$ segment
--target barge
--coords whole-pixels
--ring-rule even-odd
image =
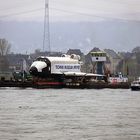
[[[65,82],[67,83],[61,82],[56,82],[40,81],[36,82],[30,81],[19,82],[15,81],[0,81],[0,88],[5,87],[10,87],[27,88],[35,88],[39,89],[50,88],[66,88],[83,89],[102,89],[106,88],[115,89],[129,89],[130,87],[130,83],[126,83],[112,84],[101,81],[99,82],[88,82],[84,83],[80,82],[76,81],[78,82]],[[140,89],[136,88],[135,88],[131,86],[131,89],[134,90],[140,90]]]
[[[81,66],[80,57],[74,54],[70,56],[64,55],[61,57],[38,57],[32,64],[30,68],[29,72],[32,76],[32,79],[29,80],[21,79],[21,81],[16,81],[12,80],[6,81],[7,80],[0,81],[0,87],[19,87],[24,88],[28,87],[35,88],[74,88],[85,89],[83,88],[92,89],[112,88],[116,89],[117,88],[130,88],[130,86],[128,82],[118,81],[120,82],[109,82],[106,76],[102,74],[98,74],[88,73],[81,72]]]

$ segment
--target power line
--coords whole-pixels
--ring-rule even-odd
[[[70,13],[79,15],[84,16],[95,17],[104,18],[108,18],[110,17],[97,16],[97,15],[85,13],[81,12],[69,11],[67,10],[54,8],[50,8],[50,9],[62,12],[66,13]]]
[[[5,18],[9,17],[14,16],[25,14],[31,13],[43,10],[45,8],[37,8],[39,9],[35,9],[27,11],[19,12],[5,15],[1,16],[0,17],[1,18]]]
[[[119,18],[114,17],[116,18],[112,17],[100,16],[94,14],[90,14],[81,12],[71,11],[63,9],[56,8],[50,7],[49,9],[61,12],[66,13],[76,14],[79,15],[84,16],[88,17],[86,16],[91,17],[96,17],[104,19],[117,19],[126,20],[124,19],[117,17]],[[37,8],[39,9],[35,9],[27,11],[19,12],[5,15],[1,16],[0,15],[0,19],[9,17],[14,16],[25,14],[36,12],[44,10],[44,8]],[[140,20],[136,20],[134,21],[138,21]]]
[[[71,11],[66,10],[62,9],[54,8],[49,8],[56,11],[59,11],[65,13],[69,13],[76,14],[84,16],[96,17],[105,18],[110,18],[108,17],[104,17],[91,14],[84,13]],[[1,16],[0,17],[1,18],[5,18],[9,17],[14,16],[25,14],[31,13],[44,10],[44,8],[37,8],[39,9],[35,9],[27,11],[19,12],[5,15]]]
[[[7,8],[1,8],[0,11],[4,12],[3,11],[13,10],[14,8],[14,10],[17,9],[22,8],[26,8],[22,6],[24,5],[20,6],[16,6]]]

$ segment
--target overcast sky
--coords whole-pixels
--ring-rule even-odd
[[[114,19],[133,20],[140,21],[140,0],[49,0],[49,3],[50,21],[97,21],[107,19]],[[0,20],[33,20],[38,21],[43,20],[44,14],[44,6],[45,0],[0,0]]]

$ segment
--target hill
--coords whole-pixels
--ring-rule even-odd
[[[94,47],[98,47],[102,49],[109,48],[109,49],[113,49],[116,51],[132,51],[132,47],[133,48],[140,45],[140,38],[139,40],[140,32],[140,22],[128,21],[121,21],[117,20],[107,21],[103,20],[105,21],[93,22],[59,22],[55,22],[50,24],[50,34],[51,50],[54,51],[61,51],[66,52],[69,48],[74,49],[76,48],[81,50],[83,53],[87,53]],[[12,51],[18,53],[26,53],[26,52],[30,53],[34,51],[36,49],[42,49],[43,35],[43,22],[30,22],[24,21],[20,22],[14,21],[1,21],[0,28],[0,38],[5,38],[10,42],[11,42],[12,47]],[[45,49],[47,50],[47,46]]]

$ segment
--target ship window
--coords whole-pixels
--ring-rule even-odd
[[[42,58],[37,58],[37,61],[46,61],[46,59]]]

